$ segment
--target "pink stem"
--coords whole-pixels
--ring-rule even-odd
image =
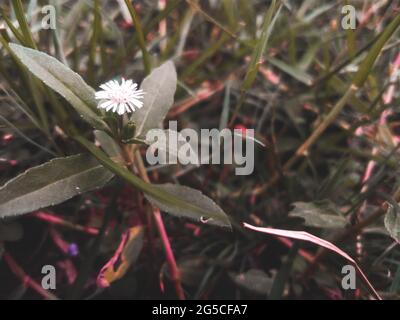
[[[178,268],[176,262],[170,243],[162,218],[160,211],[158,208],[153,207],[153,212],[155,220],[161,239],[163,243],[164,248],[168,265],[169,265],[171,274],[170,275],[174,283],[177,294],[180,300],[185,300],[185,296],[180,282],[180,273]]]
[[[53,225],[60,225],[66,227],[92,235],[97,235],[99,234],[99,230],[95,228],[83,226],[81,225],[75,224],[65,220],[62,218],[56,215],[47,213],[45,212],[39,211],[37,212],[32,214],[32,216]]]
[[[40,295],[46,299],[51,300],[58,300],[58,298],[54,295],[46,290],[28,275],[25,272],[17,263],[14,259],[8,252],[4,252],[4,259],[13,273],[21,280],[24,286],[30,287]]]

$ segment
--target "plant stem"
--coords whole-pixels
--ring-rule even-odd
[[[166,256],[167,264],[169,265],[171,278],[174,284],[177,295],[180,300],[185,300],[185,296],[180,280],[180,273],[178,268],[176,262],[171,246],[160,211],[157,207],[152,206],[152,210],[158,231],[159,232]],[[139,149],[135,153],[135,163],[139,171],[141,178],[148,183],[151,183],[144,165]]]
[[[136,13],[136,11],[130,0],[125,0],[125,2],[132,18],[133,23],[136,29],[138,41],[140,47],[143,55],[143,59],[144,67],[146,75],[150,73],[151,69],[151,65],[149,52],[147,50],[143,31],[141,25],[140,21]]]
[[[299,147],[295,153],[283,166],[283,172],[289,170],[302,156],[306,155],[309,149],[318,139],[332,122],[336,119],[338,115],[347,103],[354,95],[358,89],[362,87],[372,69],[374,64],[386,42],[387,42],[400,25],[400,15],[397,15],[395,19],[387,26],[379,38],[374,44],[366,57],[362,62],[357,73],[354,77],[351,84],[343,96],[335,105],[324,120],[319,125],[304,143]],[[270,180],[263,186],[257,189],[253,194],[260,194],[277,182],[282,175],[279,173],[274,173]]]
[[[385,215],[387,211],[388,207],[386,202],[373,213],[366,218],[355,225],[347,229],[336,236],[332,242],[335,244],[340,243],[349,238],[354,237],[360,233],[363,229],[371,224],[381,217]],[[315,256],[313,262],[306,271],[304,276],[309,277],[313,274],[322,258],[324,258],[328,251],[325,249],[321,249]],[[396,202],[400,202],[400,187],[394,192],[393,198]]]
[[[305,155],[310,147],[315,143],[320,136],[326,129],[336,118],[340,112],[349,100],[354,94],[357,90],[356,86],[352,85],[346,92],[343,96],[336,104],[327,116],[318,126],[313,132],[310,136],[297,150],[294,156],[291,157],[285,164],[283,168],[285,170],[291,169],[292,165],[296,163],[298,159]]]
[[[28,275],[25,272],[17,263],[14,259],[8,252],[4,252],[3,256],[5,261],[11,270],[22,282],[24,286],[26,286],[30,287],[43,297],[48,300],[58,300],[58,297],[46,290]]]
[[[16,17],[19,23],[20,29],[21,27],[22,34],[26,43],[33,49],[37,49],[36,43],[35,42],[31,31],[25,16],[24,9],[21,0],[12,0],[12,3]]]

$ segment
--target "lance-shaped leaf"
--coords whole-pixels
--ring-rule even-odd
[[[231,225],[228,217],[212,200],[205,196],[199,191],[185,187],[173,185],[172,186],[158,185],[147,183],[133,174],[124,167],[114,162],[103,152],[92,143],[82,136],[76,136],[73,138],[84,147],[99,160],[99,162],[111,171],[145,193],[148,198],[151,202],[162,210],[178,216],[183,216],[199,220],[212,224],[221,226],[230,227]]]
[[[18,215],[30,212],[44,207],[51,206],[61,203],[77,195],[104,186],[114,175],[102,166],[96,159],[89,155],[80,154],[63,158],[57,158],[36,167],[29,169],[15,178],[9,181],[0,188],[0,218]]]
[[[116,162],[120,163],[124,162],[122,158],[122,151],[120,147],[115,141],[114,139],[109,136],[106,132],[98,130],[94,130],[94,135],[97,141],[100,145],[102,149],[106,152],[108,156]]]
[[[143,81],[140,88],[145,92],[143,103],[143,107],[133,113],[132,118],[136,125],[136,138],[145,139],[147,131],[154,128],[159,128],[167,114],[174,101],[174,96],[177,84],[177,76],[175,67],[173,61],[167,61],[159,67],[153,70]]]
[[[161,210],[179,217],[185,217],[205,223],[222,226],[231,226],[227,216],[224,212],[214,201],[197,190],[184,186],[172,184],[164,184],[162,185],[152,185],[156,188],[163,192],[186,202],[189,205],[183,205],[179,203],[161,201],[158,199],[148,194],[145,194],[146,199],[154,205],[161,209]],[[200,215],[202,211],[204,215]]]
[[[107,130],[108,126],[95,111],[96,106],[95,93],[93,89],[85,83],[85,81],[76,73],[56,59],[42,52],[33,49],[27,48],[17,44],[10,43],[10,48],[28,70],[52,89],[65,98],[86,121],[95,128],[105,130]]]
[[[247,223],[243,223],[243,226],[246,228],[254,231],[276,236],[300,240],[310,242],[327,249],[341,256],[351,263],[355,268],[369,290],[377,299],[381,300],[381,297],[372,285],[364,273],[355,260],[351,257],[345,252],[332,243],[323,239],[306,232],[302,231],[294,231],[290,230],[278,229],[263,227],[259,227],[253,226]]]
[[[333,203],[326,201],[322,201],[317,203],[313,203],[297,202],[293,203],[294,209],[288,215],[292,217],[297,217],[301,218],[305,220],[305,225],[307,226],[319,228],[330,228],[332,229],[345,227],[346,223],[346,219],[344,217],[339,215]]]

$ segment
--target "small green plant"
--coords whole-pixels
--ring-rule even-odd
[[[91,297],[144,298],[155,297],[207,299],[236,298],[349,298],[353,299],[399,297],[400,280],[399,253],[399,115],[397,111],[400,62],[398,29],[400,25],[399,4],[394,1],[284,1],[228,0],[214,1],[48,0],[11,0],[0,3],[0,132],[0,297],[39,295],[47,299]],[[144,161],[144,153],[154,150],[148,132],[172,132],[162,128],[165,123],[179,123],[180,131],[238,130],[239,142],[257,141],[250,173],[245,176],[236,175],[237,163],[195,161],[189,164]],[[40,286],[41,268],[54,265],[57,273],[57,286]],[[343,270],[351,270],[351,285],[343,285]],[[173,132],[175,144],[187,143],[175,127]],[[16,290],[21,284],[34,290]],[[172,134],[158,140],[171,140]]]
[[[146,94],[141,108],[132,114],[132,118],[124,123],[122,117],[124,110],[115,117],[98,109],[94,90],[84,82],[82,78],[55,59],[44,53],[16,44],[10,44],[10,48],[17,58],[40,80],[67,100],[84,119],[100,134],[106,135],[112,139],[101,139],[100,143],[104,149],[120,150],[120,154],[107,155],[75,129],[68,127],[64,128],[70,137],[82,145],[98,162],[87,157],[82,160],[85,155],[55,159],[36,168],[32,168],[9,182],[0,189],[1,204],[0,209],[0,218],[30,212],[51,205],[55,205],[83,192],[102,187],[112,176],[111,172],[145,193],[147,199],[153,204],[172,214],[189,217],[193,219],[207,219],[208,223],[229,227],[230,223],[225,213],[210,199],[193,189],[176,185],[153,185],[143,181],[132,173],[133,156],[136,151],[136,142],[125,144],[126,140],[139,139],[145,136],[146,132],[162,122],[173,102],[177,78],[173,62],[167,62],[154,70],[143,81],[141,88]],[[133,123],[135,127],[134,135],[130,137],[123,134]],[[115,162],[110,156],[117,156],[125,161],[124,164]],[[121,125],[112,126],[113,121]],[[105,142],[114,146],[104,146]]]

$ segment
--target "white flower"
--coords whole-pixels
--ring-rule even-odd
[[[130,80],[125,80],[123,77],[120,85],[118,81],[112,80],[100,86],[103,90],[95,93],[95,99],[101,100],[97,108],[107,109],[105,110],[108,111],[117,112],[120,116],[127,112],[134,112],[136,108],[140,109],[143,105],[142,99],[144,94],[143,90],[137,90],[137,84]]]

